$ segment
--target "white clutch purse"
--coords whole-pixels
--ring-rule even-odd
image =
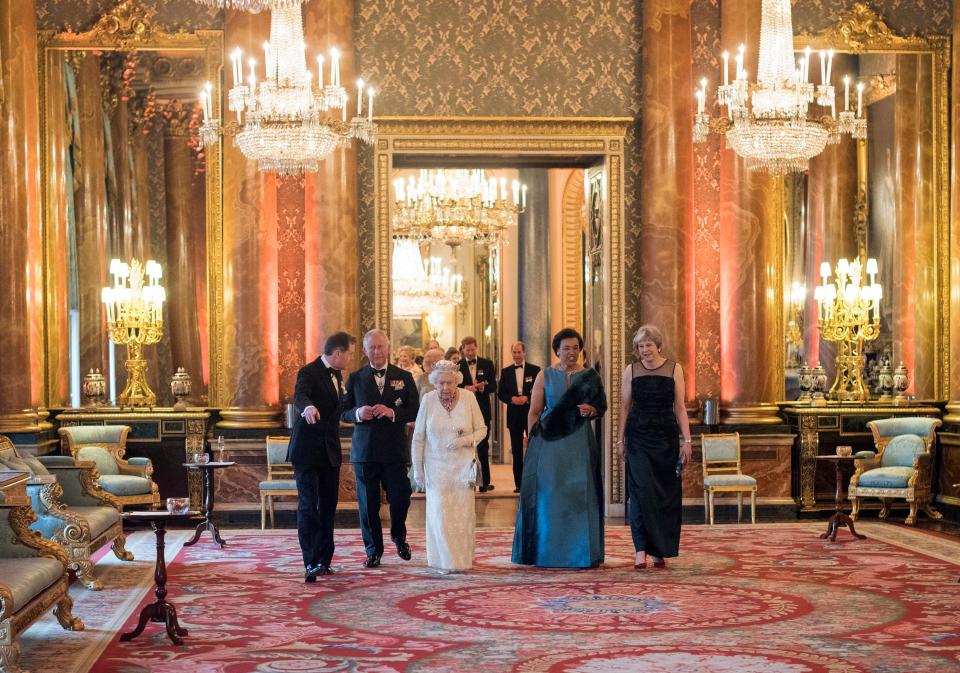
[[[478,484],[482,483],[482,476],[481,467],[478,459],[475,454],[470,462],[464,468],[461,479],[464,484],[471,488],[475,488]]]

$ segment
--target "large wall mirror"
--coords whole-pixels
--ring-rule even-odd
[[[786,383],[787,400],[798,398],[798,373],[803,363],[825,367],[828,388],[834,380],[837,345],[820,337],[814,288],[821,283],[821,263],[828,262],[833,268],[842,257],[848,260],[876,258],[878,265],[877,281],[882,288],[879,337],[863,344],[863,366],[866,385],[873,399],[880,397],[880,366],[888,362],[893,370],[902,362],[909,370],[910,385],[906,394],[920,400],[946,400],[948,385],[948,253],[947,242],[949,209],[948,96],[949,36],[903,38],[892,33],[865,5],[857,4],[828,32],[812,36],[802,35],[795,38],[795,48],[835,49],[833,71],[839,109],[844,105],[843,73],[850,73],[850,109],[858,105],[856,83],[864,84],[862,104],[868,125],[867,139],[858,141],[846,136],[810,162],[809,172],[786,178],[784,268]]]
[[[173,405],[170,378],[182,366],[193,379],[192,403],[204,406],[211,404],[210,373],[216,369],[214,316],[220,315],[216,267],[220,242],[220,148],[205,148],[197,138],[201,117],[200,92],[211,81],[213,101],[217,101],[222,53],[221,31],[168,34],[151,25],[129,0],[102,17],[90,31],[82,33],[40,32],[41,120],[47,286],[48,405],[53,408],[81,406],[80,383],[89,369],[100,369],[107,382],[106,401],[113,401],[124,386],[126,349],[110,343],[100,289],[111,283],[110,259],[159,262],[166,294],[162,341],[143,349],[148,364],[147,379],[160,407]]]
[[[622,269],[623,227],[623,141],[629,119],[588,119],[382,118],[375,160],[376,226],[375,236],[376,322],[391,331],[394,348],[411,345],[417,355],[435,338],[445,350],[469,335],[478,339],[480,355],[492,359],[498,371],[510,361],[510,347],[518,338],[527,344],[527,361],[543,366],[554,364],[549,339],[561,327],[574,326],[585,336],[584,364],[599,369],[610,397],[615,395],[615,372],[621,372],[625,355]],[[451,179],[476,184],[479,200],[495,192],[498,200],[517,204],[516,212],[504,212],[502,232],[497,241],[443,241],[441,236],[413,241],[403,235],[402,203],[421,180],[442,181],[441,192]],[[610,428],[617,426],[617,405],[612,403],[601,428],[608,513],[623,512],[623,468],[612,449]],[[459,292],[456,301],[430,304],[430,285],[443,285],[449,277]],[[505,433],[495,427],[490,458],[495,462],[510,454]],[[459,216],[452,207],[448,212],[452,219]]]

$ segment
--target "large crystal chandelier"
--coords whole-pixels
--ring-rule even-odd
[[[220,9],[228,9],[253,13],[257,13],[265,9],[286,6],[303,3],[306,0],[194,0],[200,4]]]
[[[393,299],[393,314],[399,317],[416,317],[435,314],[437,310],[462,303],[462,275],[451,273],[449,268],[443,266],[440,257],[433,257],[423,260],[418,242],[411,240],[397,239],[394,244],[392,264]]]
[[[324,82],[325,59],[322,55],[317,58],[316,78],[307,68],[301,4],[297,2],[286,2],[272,7],[270,41],[264,44],[265,78],[257,79],[255,59],[249,59],[247,80],[243,75],[244,65],[241,51],[237,48],[231,56],[233,86],[228,93],[228,108],[236,114],[236,122],[226,125],[225,134],[234,135],[235,143],[247,158],[257,161],[260,170],[288,174],[318,171],[320,161],[338,147],[349,145],[354,137],[368,143],[374,142],[377,128],[373,121],[373,89],[358,80],[356,114],[348,122],[348,95],[340,80],[339,53],[335,48],[330,51],[329,80]],[[201,95],[204,117],[201,134],[206,144],[216,143],[222,125],[214,115],[210,85]],[[364,118],[364,94],[366,94],[366,114]]]
[[[527,186],[513,179],[508,186],[506,178],[488,177],[483,170],[429,170],[423,169],[417,178],[395,178],[394,183],[394,205],[392,221],[392,230],[395,237],[419,241],[438,241],[454,247],[462,243],[498,243],[507,227],[517,224],[517,215],[525,211]]]
[[[880,301],[882,297],[882,286],[876,282],[879,267],[875,258],[866,259],[865,269],[860,259],[849,262],[845,257],[837,262],[835,279],[831,282],[831,267],[829,262],[822,262],[820,274],[822,282],[815,290],[815,298],[818,303],[818,323],[821,336],[826,340],[839,343],[836,361],[836,379],[829,392],[830,397],[843,401],[863,401],[869,399],[869,392],[864,384],[862,371],[863,367],[862,347],[864,342],[875,340],[880,333]],[[868,284],[864,276],[864,270],[870,279]]]
[[[735,59],[735,79],[729,80],[730,54],[723,52],[723,84],[717,88],[717,102],[727,108],[727,115],[712,122],[705,108],[707,83],[705,78],[696,94],[698,106],[694,126],[694,142],[704,142],[711,130],[723,134],[736,153],[746,159],[748,169],[765,171],[773,175],[806,170],[810,158],[821,153],[827,144],[839,142],[841,132],[858,139],[866,138],[866,122],[862,106],[862,82],[857,85],[858,96],[856,113],[850,109],[850,78],[845,76],[844,110],[837,116],[834,87],[830,83],[834,51],[819,51],[820,85],[813,85],[809,76],[811,53],[808,47],[798,62],[794,62],[792,21],[790,0],[762,0],[760,45],[757,83],[750,84],[744,66],[745,46],[741,45]],[[814,103],[821,109],[818,114],[810,109]]]

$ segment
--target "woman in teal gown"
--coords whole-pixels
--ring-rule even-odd
[[[535,381],[531,402],[529,439],[524,461],[512,555],[513,563],[558,568],[590,568],[599,566],[604,558],[603,495],[600,452],[593,424],[589,422],[605,413],[607,404],[600,376],[594,369],[583,368],[579,361],[584,340],[574,329],[566,328],[553,337],[553,349],[561,361],[559,365],[544,369]]]

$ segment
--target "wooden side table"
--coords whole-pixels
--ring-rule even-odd
[[[841,467],[844,462],[851,462],[855,460],[855,456],[819,455],[816,460],[834,461],[836,477],[835,512],[829,519],[827,529],[819,538],[824,539],[829,538],[832,542],[836,541],[838,531],[841,526],[846,526],[854,537],[858,539],[866,539],[865,535],[858,534],[855,530],[854,523],[850,516],[843,511],[843,502],[845,498],[843,487],[843,472]]]
[[[149,521],[156,535],[155,591],[156,601],[143,607],[135,630],[120,635],[120,641],[129,641],[142,633],[148,621],[164,623],[168,637],[176,645],[183,645],[182,636],[188,635],[187,630],[179,625],[175,607],[166,600],[167,592],[166,586],[167,578],[164,549],[164,540],[167,522],[173,521],[196,520],[201,514],[197,511],[190,511],[180,514],[174,514],[163,511],[136,511],[123,513],[123,517],[128,520]]]
[[[223,548],[226,544],[214,522],[212,516],[215,504],[213,472],[217,469],[226,468],[236,465],[234,461],[213,461],[206,463],[184,463],[183,466],[189,470],[203,470],[203,489],[204,499],[203,512],[204,520],[198,524],[194,537],[189,541],[183,546],[192,546],[197,542],[204,531],[210,531],[215,541]]]

